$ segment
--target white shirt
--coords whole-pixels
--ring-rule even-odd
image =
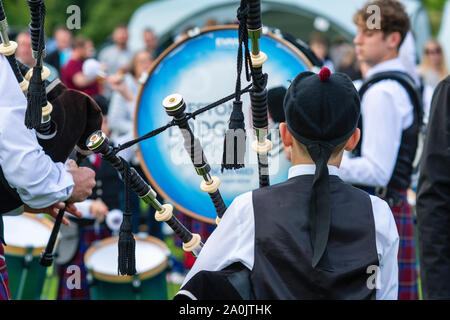
[[[236,262],[240,262],[252,271],[254,263],[254,248],[255,230],[252,191],[239,196],[234,200],[225,213],[220,223],[208,239],[204,246],[193,267],[187,275],[184,281],[183,286],[197,273],[202,270],[211,271],[218,271]],[[392,300],[397,299],[398,289],[398,268],[397,259],[399,240],[397,228],[391,211],[386,202],[375,196],[370,196],[374,217],[376,233],[376,244],[380,267],[378,274],[378,288],[376,292],[377,300],[385,299]],[[314,174],[316,165],[298,165],[290,168],[289,173],[289,179],[301,175]],[[330,175],[339,175],[340,171],[337,167],[328,166]]]
[[[0,54],[0,163],[6,179],[12,187],[16,189],[23,202],[29,206],[38,209],[45,208],[57,202],[67,200],[71,195],[74,185],[72,175],[66,171],[63,163],[55,163],[44,152],[37,140],[35,131],[27,129],[24,123],[27,101],[19,86],[7,60],[4,56]],[[19,211],[24,209],[19,207]]]
[[[396,80],[383,80],[371,86],[364,95],[361,104],[361,110],[363,122],[362,133],[361,157],[351,158],[349,153],[345,152],[341,165],[341,176],[344,181],[354,184],[376,187],[383,187],[387,186],[392,176],[397,159],[403,131],[412,125],[414,119],[413,112],[413,106],[407,92]],[[367,72],[367,79],[376,73],[388,71],[399,71],[406,72],[400,60],[397,58],[380,63]]]

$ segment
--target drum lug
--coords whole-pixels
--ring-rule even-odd
[[[142,282],[141,281],[137,275],[133,276],[132,287],[133,285],[133,291],[135,294],[139,294],[141,290],[141,286]]]
[[[86,275],[86,277],[88,284],[89,287],[92,287],[96,285],[96,280],[94,276],[93,275],[92,270],[88,269]]]
[[[31,263],[33,260],[33,253],[32,255],[33,248],[31,247],[26,249],[26,253],[24,257],[24,268],[27,269],[29,268]]]

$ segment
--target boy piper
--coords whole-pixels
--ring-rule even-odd
[[[410,184],[413,164],[416,151],[419,128],[417,116],[414,111],[414,107],[406,90],[399,82],[392,80],[383,80],[370,86],[361,98],[362,129],[361,142],[353,152],[355,157],[350,158],[345,155],[341,167],[341,177],[344,181],[360,187],[371,194],[376,194],[388,202],[396,220],[401,242],[398,255],[399,271],[399,299],[418,299],[417,278],[414,238],[414,224],[411,206],[407,202],[406,192]],[[354,40],[358,60],[369,67],[366,75],[367,79],[381,73],[393,71],[407,73],[398,55],[399,49],[410,27],[409,19],[402,4],[394,0],[379,0],[368,3],[354,15],[354,21],[358,28],[358,32]],[[370,28],[370,9],[374,6],[378,7],[380,14],[379,28]]]
[[[284,102],[286,122],[280,124],[280,132],[284,144],[292,149],[292,166],[289,171],[289,178],[286,182],[246,193],[236,198],[228,209],[221,222],[209,238],[175,299],[224,299],[229,298],[270,299],[396,299],[398,288],[398,269],[397,264],[398,234],[393,216],[386,202],[361,190],[346,184],[338,177],[340,164],[344,150],[352,150],[359,141],[360,133],[357,125],[360,114],[360,102],[359,97],[349,77],[340,73],[332,74],[325,67],[319,75],[309,72],[303,72],[296,77],[287,92]],[[377,282],[373,281],[373,273],[377,269]],[[242,273],[243,268],[249,272]]]

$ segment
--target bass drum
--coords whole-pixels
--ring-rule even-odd
[[[3,216],[5,228],[5,242],[8,244],[5,247],[5,257],[8,268],[9,282],[11,293],[11,298],[15,300],[39,300],[43,290],[47,268],[43,267],[39,264],[39,259],[40,255],[46,246],[52,230],[53,224],[50,220],[31,214],[26,213],[19,216]]]
[[[147,80],[140,93],[135,116],[135,136],[140,137],[172,120],[166,113],[162,105],[163,98],[176,92],[182,95],[187,105],[187,112],[192,112],[224,97],[234,93],[237,73],[238,31],[236,26],[221,26],[202,30],[195,35],[187,36],[170,47],[154,61]],[[182,212],[195,219],[213,224],[217,215],[213,204],[208,195],[200,190],[201,177],[197,175],[190,159],[183,145],[183,140],[179,127],[172,127],[162,134],[140,143],[140,163],[156,192]],[[230,170],[221,171],[224,138],[232,108],[232,101],[221,105],[196,117],[190,124],[196,137],[200,139],[206,157],[211,167],[211,175],[218,175],[221,180],[220,193],[228,207],[236,196],[259,187],[257,154],[248,147],[255,138],[251,124],[251,112],[249,95],[245,93],[242,97],[247,133],[247,145],[245,168],[236,171]],[[288,87],[298,73],[312,69],[313,65],[297,47],[269,32],[265,32],[260,41],[261,50],[268,55],[268,60],[263,67],[263,72],[268,74],[268,89],[280,86]],[[269,155],[269,163],[271,184],[279,183],[287,179],[290,163],[283,153],[277,125],[272,125],[269,137],[275,146]],[[242,89],[249,84],[242,74]]]
[[[137,274],[134,276],[120,276],[117,274],[118,266],[117,251],[118,245],[118,237],[112,237],[103,240],[91,246],[87,251],[85,255],[84,260],[88,273],[88,280],[90,284],[90,292],[93,300],[168,300],[166,273],[170,252],[165,243],[158,239],[153,237],[142,238],[136,238],[136,268]]]

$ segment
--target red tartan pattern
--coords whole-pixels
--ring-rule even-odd
[[[8,276],[6,263],[3,257],[4,257],[4,249],[1,243],[0,244],[0,295],[0,300],[11,300],[11,298],[8,280]]]
[[[91,245],[95,242],[106,238],[110,236],[110,230],[105,226],[103,224],[97,233],[92,225],[81,228],[80,233],[80,247],[74,259],[68,264],[61,266],[57,266],[57,271],[59,278],[59,285],[57,299],[60,300],[90,300],[89,285],[87,279],[87,273],[84,261],[84,255]],[[69,289],[67,285],[67,281],[72,274],[67,272],[67,268],[72,265],[77,265],[81,271],[81,289]]]
[[[404,201],[397,205],[391,206],[391,209],[395,219],[400,240],[398,255],[399,281],[399,285],[398,300],[418,300],[418,276],[416,256],[416,247],[414,233],[414,220],[412,207],[410,205],[406,200],[406,191],[401,191],[400,193],[405,196]]]

